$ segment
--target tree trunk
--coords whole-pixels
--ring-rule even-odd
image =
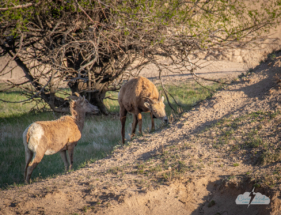
[[[64,113],[65,112],[69,112],[69,105],[64,99],[57,97],[55,97],[55,93],[53,88],[51,91],[51,92],[46,90],[38,81],[34,79],[29,69],[26,65],[19,57],[15,57],[14,61],[16,62],[18,66],[22,69],[25,74],[25,76],[36,90],[35,92],[41,91],[40,96],[45,102],[49,104],[50,107],[53,111],[58,112]],[[11,57],[13,57],[13,55],[9,52],[8,52]],[[15,54],[16,54],[15,50],[14,53]]]
[[[76,92],[78,92],[81,96],[85,96],[85,98],[90,98],[90,103],[98,107],[101,112],[106,115],[110,114],[108,112],[108,111],[103,102],[104,97],[105,99],[106,90],[103,90],[103,89],[107,83],[103,84],[93,84],[92,82],[91,91],[89,92],[87,92],[89,88],[88,87],[88,83],[86,83],[82,81],[77,81],[71,82],[71,80],[68,84],[73,94]]]
[[[105,97],[106,91],[100,91],[96,92],[90,93],[91,94],[90,96],[91,98],[90,103],[97,106],[103,114],[108,115],[108,111],[103,102],[103,100]]]

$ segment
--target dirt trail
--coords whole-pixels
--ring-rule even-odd
[[[228,49],[224,49],[215,51],[199,51],[195,53],[191,57],[192,61],[196,62],[200,59],[198,63],[202,68],[196,70],[196,74],[203,77],[207,78],[224,79],[231,79],[235,78],[242,73],[258,65],[262,61],[266,59],[271,52],[281,49],[281,25],[274,29],[273,29],[267,34],[256,41],[255,44],[247,45],[243,48],[238,45]],[[183,70],[180,74],[174,65],[173,67],[168,67],[171,71],[163,69],[162,75],[164,82],[174,82],[189,79],[192,77],[188,71]],[[142,71],[140,74],[153,80],[157,83],[158,76],[159,76],[157,67],[149,63]],[[169,59],[161,58],[159,62],[167,65],[170,63]]]
[[[0,191],[0,214],[90,214],[94,213],[103,214],[211,214],[231,215],[242,214],[281,214],[279,195],[280,191],[280,182],[276,183],[277,187],[263,187],[255,190],[270,197],[271,201],[270,205],[251,205],[249,210],[246,205],[240,206],[235,204],[236,197],[240,194],[251,191],[254,182],[247,176],[248,172],[266,171],[279,166],[278,162],[266,167],[255,165],[254,156],[246,153],[230,150],[228,145],[217,148],[209,142],[216,138],[216,133],[206,133],[205,129],[222,119],[228,117],[235,119],[244,115],[261,110],[270,112],[280,110],[280,91],[276,86],[275,73],[280,75],[281,57],[277,56],[275,60],[264,63],[256,68],[253,74],[248,77],[244,77],[218,92],[211,99],[203,101],[168,127],[154,133],[150,133],[131,141],[124,147],[115,149],[113,153],[106,158],[87,165],[87,167],[55,178],[51,178],[20,187]],[[281,136],[275,136],[279,142]],[[279,114],[275,121],[281,119]],[[275,128],[279,129],[280,122]],[[233,166],[235,162],[240,164]]]

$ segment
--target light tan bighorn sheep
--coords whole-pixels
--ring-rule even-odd
[[[163,121],[167,123],[168,121],[165,110],[165,106],[163,102],[164,101],[164,97],[161,98],[159,94],[157,89],[153,83],[146,78],[142,77],[132,79],[122,86],[118,95],[118,100],[120,107],[120,119],[122,127],[121,133],[122,137],[122,145],[125,141],[125,124],[127,112],[132,113],[134,117],[132,127],[132,137],[134,136],[137,124],[138,122],[139,128],[139,133],[142,134],[142,117],[141,112],[150,112],[151,120],[151,130],[155,130],[154,122],[154,118],[158,118],[163,119]]]
[[[79,97],[73,96],[68,97],[73,100],[70,103],[70,108],[71,116],[63,116],[56,120],[52,121],[38,121],[33,123],[27,127],[23,134],[23,141],[25,148],[25,160],[26,164],[25,169],[25,174],[24,178],[26,183],[30,183],[30,178],[33,171],[35,167],[39,164],[42,159],[44,155],[51,155],[60,152],[62,158],[65,166],[65,170],[71,169],[73,164],[73,154],[74,148],[81,137],[83,126],[84,128],[85,114],[87,112],[98,113],[99,111],[97,107],[91,104],[83,97],[79,96],[79,93],[74,93]],[[70,166],[67,159],[66,150],[68,150],[70,161]]]

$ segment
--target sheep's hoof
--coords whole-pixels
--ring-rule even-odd
[[[25,179],[24,184],[26,184],[26,185],[31,183],[31,179],[27,180],[26,181]]]

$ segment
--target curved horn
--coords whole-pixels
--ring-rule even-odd
[[[149,103],[150,101],[153,105],[155,102],[155,101],[148,97],[142,97],[149,100]]]

